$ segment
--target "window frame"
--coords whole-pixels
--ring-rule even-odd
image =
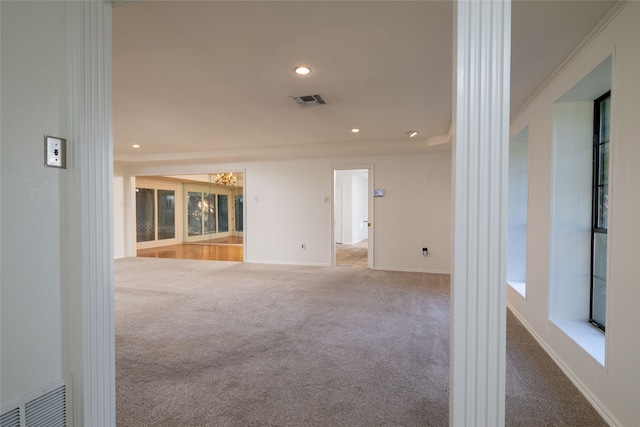
[[[596,250],[596,236],[604,234],[608,238],[608,218],[604,228],[599,220],[599,189],[606,185],[608,195],[609,179],[609,165],[606,166],[606,176],[603,180],[607,184],[603,184],[600,179],[602,175],[604,166],[601,161],[600,150],[607,143],[609,151],[611,146],[610,135],[606,141],[601,141],[601,106],[604,101],[611,98],[611,92],[610,90],[594,100],[593,141],[593,161],[592,184],[592,216],[591,239],[590,303],[589,310],[589,322],[604,332],[606,331],[606,325],[594,319],[594,282],[596,263],[595,248]],[[605,307],[606,305],[606,272],[605,274]],[[610,157],[608,157],[606,162],[610,163]],[[609,124],[610,122],[610,106],[609,108]]]

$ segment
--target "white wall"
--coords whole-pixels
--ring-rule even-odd
[[[550,317],[562,319],[589,321],[589,299],[591,251],[593,133],[593,100],[555,104],[554,109],[553,158],[555,163],[552,172],[552,219],[550,279]]]
[[[512,136],[529,126],[529,200],[527,258],[527,295],[526,300],[508,288],[508,303],[560,365],[613,425],[635,426],[640,424],[640,345],[639,333],[640,321],[640,214],[640,142],[640,50],[637,45],[640,38],[640,2],[629,2],[617,15],[549,84],[512,123]],[[554,104],[588,73],[605,60],[609,55],[613,55],[612,84],[612,125],[609,230],[609,253],[607,307],[606,356],[604,367],[549,319],[551,265],[550,261],[552,196],[554,117]]]
[[[64,260],[64,230],[68,213],[65,205],[66,170],[43,167],[43,134],[67,138],[67,95],[66,4],[58,2],[17,2],[1,1],[2,68],[1,81],[1,210],[1,366],[0,370],[1,398],[3,403],[31,392],[63,377],[62,354],[63,343],[62,281]]]
[[[375,231],[374,242],[374,269],[449,273],[450,267],[451,152],[402,155],[309,159],[254,162],[243,164],[130,167],[130,175],[157,175],[203,173],[218,170],[245,170],[245,203],[246,207],[245,228],[246,262],[318,265],[331,265],[331,236],[333,229],[331,218],[331,203],[326,203],[324,199],[332,196],[332,170],[345,164],[354,169],[374,166],[374,187],[386,189],[385,197],[374,199],[372,224]],[[429,247],[430,255],[423,258],[420,248]],[[304,242],[306,249],[300,249]]]

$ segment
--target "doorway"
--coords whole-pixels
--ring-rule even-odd
[[[136,232],[136,256],[167,258],[180,258],[227,261],[244,261],[244,172],[225,173],[186,175],[171,175],[136,178],[136,202],[133,207]],[[171,208],[169,214],[162,209],[168,203],[160,198],[170,191]],[[160,233],[160,225],[171,224],[170,239],[167,232]]]
[[[373,238],[371,217],[372,213],[371,187],[372,175],[370,167],[347,168],[335,167],[333,171],[333,217],[332,240],[333,265],[372,268],[372,249]]]

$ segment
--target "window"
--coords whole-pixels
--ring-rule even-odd
[[[610,91],[594,101],[594,115],[593,160],[592,216],[591,249],[591,281],[590,322],[599,328],[605,331],[606,283],[607,250],[608,208],[609,204],[608,195],[609,151],[610,107]]]
[[[218,204],[217,202],[218,210],[218,232],[225,232],[229,231],[229,218],[228,195],[219,194],[218,197]]]
[[[229,233],[234,231],[229,229],[232,227],[233,222],[230,222],[231,211],[234,207],[229,205],[229,194],[222,194],[229,191],[222,189],[211,188],[207,186],[189,184],[185,185],[184,195],[186,201],[184,207],[186,218],[185,224],[186,230],[186,235],[185,240],[190,242],[211,239],[215,237],[220,238],[228,237]]]
[[[136,241],[139,243],[146,242],[150,242],[175,238],[175,191],[150,188],[139,188],[136,188]]]
[[[145,242],[155,240],[155,220],[154,189],[142,188],[136,188],[136,242]]]
[[[606,94],[611,90],[612,57],[609,56],[559,98],[553,105],[553,130],[550,257],[548,317],[555,325],[603,366],[605,365],[605,349],[604,318],[607,250],[608,180],[607,176],[609,149],[608,137],[609,129],[609,101]],[[594,140],[594,128],[599,139]]]

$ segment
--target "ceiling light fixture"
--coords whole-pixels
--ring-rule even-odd
[[[419,134],[419,132],[417,131],[408,131],[407,134],[412,138]]]
[[[311,69],[307,67],[303,66],[300,66],[295,68],[295,73],[299,75],[306,75],[310,73],[311,71]]]
[[[360,131],[360,129],[356,128],[351,129],[351,132],[354,133],[359,133]]]
[[[232,173],[218,173],[214,178],[214,179],[213,183],[217,185],[234,186],[237,184],[237,180],[235,176],[234,177]]]
[[[137,144],[133,144],[132,147],[135,148],[140,148],[141,146]]]

